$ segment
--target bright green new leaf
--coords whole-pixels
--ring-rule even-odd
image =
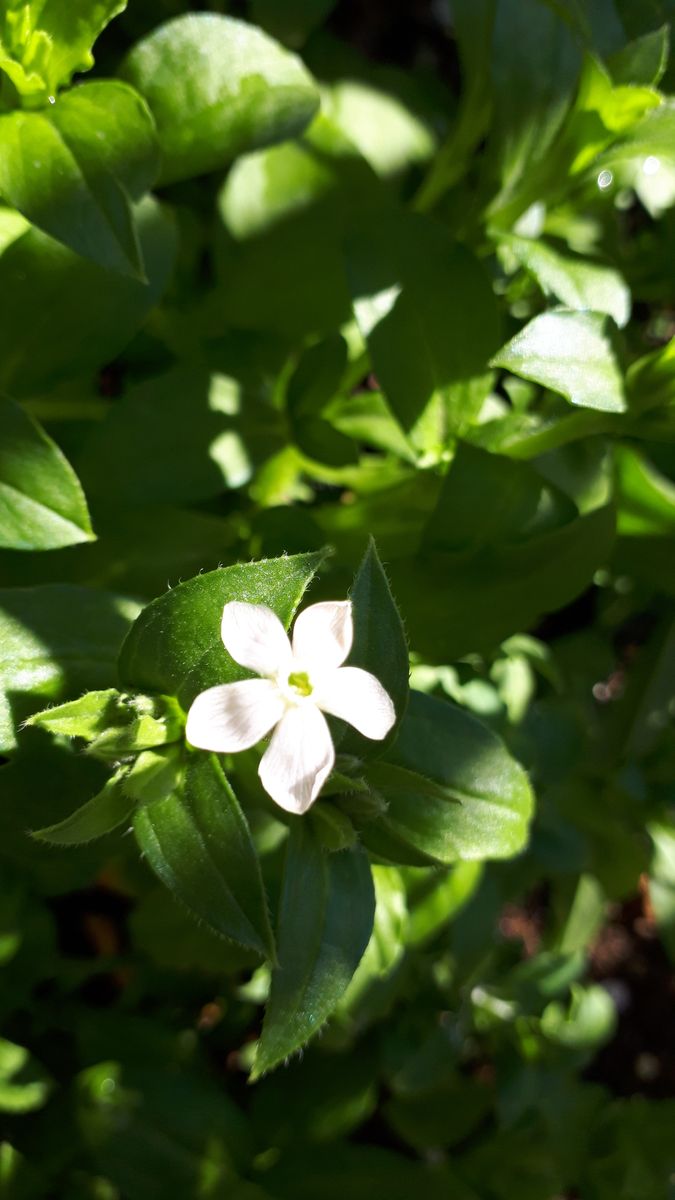
[[[0,194],[36,226],[86,258],[107,269],[144,279],[144,267],[130,202],[140,200],[154,183],[159,163],[152,120],[142,99],[127,85],[117,82],[86,84],[62,96],[44,112],[12,112],[0,116]]]
[[[407,861],[408,850],[428,861],[451,863],[460,860],[511,857],[525,848],[533,805],[533,796],[527,775],[496,735],[473,716],[451,704],[414,691],[397,740],[388,753],[386,762],[373,763],[368,770],[368,780],[388,798],[388,810],[376,825],[365,828],[363,837],[369,847],[392,861]]]
[[[88,741],[92,741],[111,725],[118,725],[125,715],[121,694],[114,687],[102,690],[89,691],[75,700],[45,709],[29,718],[27,725],[44,728],[53,734],[81,738]]]
[[[541,1021],[542,1031],[548,1040],[569,1049],[583,1051],[594,1051],[610,1039],[616,1028],[617,1018],[616,1008],[613,999],[606,989],[598,985],[583,986],[579,984],[573,984],[571,1001],[567,1009],[559,1001],[553,1001],[545,1008]]]
[[[134,832],[142,852],[157,875],[180,901],[217,933],[270,958],[274,958],[274,944],[258,860],[248,827],[235,796],[216,758],[210,755],[190,754],[186,766],[166,773],[136,791],[139,802],[133,821]]]
[[[435,147],[435,138],[430,128],[394,95],[355,80],[345,80],[334,85],[325,94],[322,110],[344,133],[360,151],[378,175],[385,178],[397,175],[409,167],[427,162],[432,157]]]
[[[457,245],[443,225],[421,215],[382,211],[347,242],[347,269],[356,319],[369,350],[374,371],[393,412],[418,451],[439,454],[452,437],[474,422],[491,386],[488,361],[495,351],[500,337],[499,315],[490,283],[481,265],[465,247]]]
[[[661,938],[671,958],[675,961],[675,830],[672,825],[655,823],[649,826],[649,833],[654,846],[654,853],[650,869],[649,890],[650,898]]]
[[[653,106],[640,120],[632,124],[619,140],[607,150],[598,163],[599,167],[615,166],[629,160],[655,157],[671,163],[675,162],[675,99],[669,97],[657,106]]]
[[[138,611],[137,603],[109,593],[67,584],[56,584],[27,588],[13,588],[0,590],[0,752],[11,750],[16,746],[15,729],[32,711],[50,701],[55,702],[88,688],[104,688],[111,685],[116,676],[116,660],[122,640]]]
[[[151,697],[140,695],[124,695],[113,688],[102,691],[90,691],[78,699],[40,712],[29,718],[27,724],[44,728],[55,734],[81,738],[89,743],[88,752],[98,758],[114,761],[126,755],[179,740],[182,736],[184,724],[177,702],[169,697]]]
[[[131,51],[123,66],[123,75],[146,97],[157,123],[162,156],[161,182],[165,184],[222,168],[238,155],[300,134],[317,111],[319,100],[316,85],[298,58],[258,29],[236,19],[211,13],[183,15],[159,27]]]
[[[518,263],[531,274],[545,293],[554,297],[568,308],[575,310],[591,310],[611,316],[619,327],[625,326],[630,316],[631,304],[630,292],[620,273],[611,267],[572,255],[562,253],[542,240],[511,235],[500,235],[500,243],[509,249]]]
[[[106,25],[126,8],[127,0],[28,0],[7,0],[0,18],[0,71],[4,71],[27,104],[43,105],[57,94],[58,89],[69,84],[74,73],[89,70],[94,64],[92,46]]]
[[[51,1090],[51,1085],[44,1071],[35,1061],[27,1049],[0,1037],[0,1112],[18,1114],[30,1112],[43,1106]]]
[[[623,412],[626,408],[623,380],[607,328],[607,319],[599,313],[581,313],[566,311],[553,311],[536,316],[492,358],[491,365],[501,367],[559,393],[575,405],[607,412]]]
[[[34,421],[13,401],[0,395],[0,547],[24,550],[47,550],[92,540],[94,536],[84,495],[77,476],[58,447]]]
[[[303,595],[325,555],[319,552],[245,564],[238,564],[202,575],[179,585],[154,601],[145,609],[131,631],[121,651],[119,667],[122,680],[131,687],[176,696],[185,710],[198,693],[212,686],[246,678],[248,673],[231,659],[223,645],[220,631],[223,606],[232,600],[269,605],[287,628]]]
[[[255,1080],[298,1051],[318,1031],[337,1006],[367,946],[373,926],[375,902],[371,872],[366,855],[359,846],[329,854],[322,850],[306,821],[300,818],[292,822],[280,903],[277,934],[279,965],[273,972],[271,988],[252,1076]]]
[[[85,844],[114,830],[127,821],[134,807],[134,800],[125,792],[123,784],[129,768],[125,765],[115,773],[100,792],[73,813],[58,823],[32,832],[34,839],[58,846],[72,846]]]

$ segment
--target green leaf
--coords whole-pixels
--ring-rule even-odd
[[[299,59],[258,29],[239,20],[211,13],[182,15],[156,29],[133,49],[123,64],[123,75],[145,96],[156,119],[162,155],[161,182],[165,184],[220,169],[240,154],[295,136],[302,131],[317,111],[319,98],[316,86]]]
[[[121,694],[114,688],[90,691],[77,699],[33,714],[25,724],[31,726],[42,727],[54,734],[82,738],[90,742],[112,724],[119,724],[124,711]]]
[[[659,28],[643,35],[628,43],[609,58],[608,65],[613,81],[616,85],[641,85],[654,87],[658,85],[668,65],[670,26],[666,24]]]
[[[630,318],[631,301],[630,292],[620,273],[613,268],[580,257],[562,253],[540,239],[529,238],[500,234],[500,245],[507,247],[518,263],[533,276],[545,294],[553,296],[568,308],[581,311],[590,309],[611,316],[619,327],[625,326]]]
[[[396,175],[413,166],[425,163],[433,156],[436,140],[429,126],[395,95],[357,80],[344,80],[333,85],[325,94],[321,110],[335,123],[360,151],[378,175],[385,178]]]
[[[90,743],[88,752],[97,757],[113,761],[129,754],[182,739],[184,723],[176,701],[169,697],[127,696],[112,688],[101,691],[90,691],[78,699],[35,714],[25,723],[30,726],[38,726],[60,735],[82,738]]]
[[[422,897],[415,899],[411,908],[406,939],[406,943],[416,946],[432,939],[441,932],[461,909],[469,902],[476,891],[483,877],[483,866],[479,861],[471,860],[465,862],[460,862],[449,871],[434,876],[430,886],[427,886]],[[429,873],[425,871],[425,880]]]
[[[39,1067],[27,1049],[0,1037],[0,1112],[11,1113],[26,1113],[41,1107],[45,1102],[51,1089],[51,1085],[41,1067]]]
[[[364,954],[354,975],[340,1002],[338,1012],[356,1019],[357,1025],[367,1005],[367,998],[374,985],[392,975],[404,955],[408,918],[405,886],[400,871],[391,866],[373,865],[372,872],[376,903],[373,930]]]
[[[218,313],[226,325],[241,329],[271,329],[296,338],[309,332],[331,335],[350,317],[350,300],[345,278],[343,246],[345,231],[357,223],[363,208],[382,205],[385,196],[373,172],[347,139],[321,114],[299,139],[243,156],[234,163],[219,194],[218,207],[224,225],[217,246],[220,284],[217,293]]]
[[[617,470],[618,508],[617,533],[622,536],[642,536],[675,533],[675,484],[658,470],[639,452],[627,445],[617,445],[615,449],[615,461]]]
[[[372,365],[393,412],[417,449],[438,454],[453,436],[474,422],[490,388],[488,361],[496,349],[500,335],[499,311],[488,279],[481,265],[465,247],[457,245],[442,225],[419,215],[384,211],[347,241],[347,266],[355,316],[370,353]]]
[[[193,754],[182,771],[151,780],[152,790],[143,787],[136,793],[141,801],[133,820],[134,831],[142,852],[157,875],[180,901],[217,933],[274,959],[274,939],[271,931],[259,863],[246,821],[235,796],[216,758],[211,755]]]
[[[368,446],[381,449],[414,464],[415,456],[398,422],[393,416],[385,398],[379,392],[365,391],[346,397],[340,397],[333,402],[328,409],[326,415],[334,427],[354,440],[364,443]]]
[[[132,687],[176,696],[186,709],[198,693],[215,684],[232,682],[247,677],[248,673],[233,661],[224,649],[220,629],[223,606],[232,600],[269,605],[287,628],[305,590],[325,556],[322,551],[221,568],[183,583],[151,603],[139,617],[122,648],[119,667],[122,680]]]
[[[56,824],[31,832],[35,839],[59,846],[83,845],[114,830],[127,821],[134,807],[134,800],[126,794],[123,784],[129,768],[125,766],[118,770],[99,793],[69,816]]]
[[[347,348],[344,339],[338,335],[324,340],[312,346],[304,352],[288,382],[286,393],[287,411],[293,439],[300,450],[310,458],[337,467],[357,461],[356,449],[350,440],[334,428],[325,417],[325,410],[339,388],[347,365]]]
[[[507,635],[531,627],[540,616],[567,603],[590,583],[597,568],[607,563],[613,545],[615,518],[606,464],[600,461],[589,474],[597,493],[582,512],[572,498],[530,466],[460,443],[426,527],[416,557],[391,560],[388,569],[412,647],[432,661],[446,663],[471,651],[492,652]]]
[[[119,505],[147,507],[151,503],[192,503],[218,496],[227,488],[240,488],[250,480],[256,460],[263,461],[278,444],[274,414],[259,393],[258,378],[242,371],[242,378],[196,367],[190,362],[125,389],[125,395],[107,413],[105,419],[93,427],[78,460],[78,468],[89,500],[104,499],[115,510]],[[191,412],[188,426],[185,421],[186,408]]]
[[[620,128],[602,139],[598,149],[605,151],[593,162],[588,164],[582,159],[583,165],[590,165],[594,175],[602,168],[613,167],[634,159],[639,159],[652,155],[670,162],[675,160],[673,137],[675,126],[675,101],[671,98],[661,100],[659,93],[647,88],[621,88],[619,98],[614,104],[615,112],[603,113],[603,117]]]
[[[30,396],[62,379],[99,371],[102,365],[116,358],[136,333],[166,287],[175,259],[176,239],[172,218],[149,197],[138,206],[135,215],[148,283],[108,271],[74,253],[33,227],[15,240],[0,254],[0,290],[13,301],[5,305],[0,330],[0,384],[15,397]]]
[[[122,640],[138,610],[137,603],[108,593],[66,584],[56,584],[30,588],[0,589],[0,753],[15,748],[15,727],[36,708],[90,688],[105,688],[116,678],[116,660]]]
[[[95,64],[91,49],[99,35],[109,22],[126,8],[127,0],[30,0],[29,4],[16,0],[9,0],[0,19],[0,69],[6,73],[20,94],[33,104],[45,104],[49,97],[54,97],[60,87],[69,84],[74,73],[88,70]]]
[[[23,410],[9,399],[0,395],[0,547],[24,550],[48,550],[92,540],[94,536],[84,495],[77,477],[59,448]]]
[[[297,819],[291,825],[279,912],[277,933],[279,964],[273,972],[271,988],[252,1076],[255,1080],[299,1050],[321,1027],[337,1006],[367,946],[373,926],[375,902],[372,878],[367,858],[360,846],[329,854],[323,852],[305,820]]]
[[[488,147],[496,161],[503,188],[507,193],[547,152],[560,128],[571,102],[580,67],[580,53],[565,22],[553,11],[553,7],[534,0],[497,0],[493,39],[492,68],[494,95],[494,122]]]
[[[451,704],[414,691],[397,740],[384,761],[371,764],[366,777],[388,800],[388,811],[376,824],[365,828],[362,837],[370,849],[396,862],[397,848],[404,856],[408,846],[428,860],[441,863],[511,857],[525,848],[534,800],[526,772],[511,756],[499,737],[473,716]]]
[[[615,1032],[617,1021],[615,1004],[608,990],[598,985],[583,986],[573,983],[571,1000],[567,1010],[559,1001],[552,1001],[542,1013],[541,1029],[548,1040],[567,1049],[586,1051],[594,1051],[609,1040]]]
[[[655,915],[660,937],[671,959],[675,961],[675,830],[671,825],[654,823],[649,826],[649,833],[654,845],[654,854],[650,870],[649,885],[649,897]]]
[[[335,6],[338,0],[286,0],[282,6],[275,0],[252,0],[251,9],[253,19],[273,35],[289,45],[298,46],[304,42],[310,32],[323,21]]]
[[[559,393],[575,405],[607,412],[622,412],[626,410],[623,381],[608,331],[606,318],[602,314],[553,311],[535,317],[491,359],[491,365],[501,367]]]
[[[381,754],[386,746],[393,741],[407,706],[409,691],[408,649],[403,626],[373,539],[371,539],[363,559],[357,571],[350,594],[354,623],[354,641],[348,660],[350,665],[361,667],[377,677],[393,701],[396,712],[396,725],[383,741],[374,743],[350,729],[340,745],[342,751],[366,758]]]
[[[142,99],[126,84],[113,82],[82,85],[61,97],[44,113],[17,111],[0,116],[0,194],[35,225],[82,256],[107,269],[144,280],[143,264],[130,201],[139,201],[154,183],[159,163],[152,120]]]

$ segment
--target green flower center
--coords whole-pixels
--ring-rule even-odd
[[[310,695],[313,689],[308,676],[305,672],[292,672],[288,678],[288,685],[299,695],[305,697]]]

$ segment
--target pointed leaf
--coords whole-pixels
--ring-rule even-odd
[[[132,687],[176,696],[186,709],[198,693],[213,685],[241,680],[249,674],[230,658],[223,646],[220,629],[223,606],[232,600],[269,605],[287,628],[305,590],[326,554],[317,552],[221,568],[183,583],[151,603],[142,613],[124,644],[120,657],[120,677]]]
[[[366,856],[360,846],[328,854],[322,850],[307,821],[299,818],[291,825],[278,922],[279,966],[273,971],[271,989],[252,1077],[257,1078],[300,1049],[320,1028],[336,1007],[352,977],[369,941],[373,925],[375,902],[371,870]]]
[[[125,766],[116,772],[99,793],[73,813],[57,824],[33,831],[32,836],[38,840],[61,846],[76,845],[87,843],[112,831],[127,821],[134,806],[134,801],[125,792],[122,784],[129,768]]]
[[[53,733],[71,737],[76,737],[91,741],[112,724],[119,724],[122,712],[121,695],[114,687],[104,690],[90,691],[77,699],[36,713],[27,720],[26,725],[43,727]]]
[[[466,248],[455,243],[445,227],[429,218],[384,210],[347,241],[347,268],[355,316],[370,353],[373,368],[396,418],[418,450],[439,453],[451,436],[473,422],[489,390],[488,360],[498,347],[500,336],[499,313],[489,280],[480,263]]]
[[[22,550],[48,550],[92,540],[94,536],[84,495],[77,476],[56,444],[21,408],[6,397],[0,396],[0,547]]]
[[[124,83],[86,84],[59,98],[45,113],[16,111],[0,116],[0,193],[32,223],[83,256],[107,269],[144,278],[143,264],[130,201],[141,199],[155,180],[159,159],[152,121],[144,102]]]
[[[133,824],[138,844],[154,871],[180,901],[217,933],[270,958],[274,958],[274,939],[271,931],[259,863],[246,821],[235,796],[215,756],[198,754],[190,757],[182,775],[172,781],[167,777],[158,788],[153,780],[152,798],[140,803],[135,814]]]
[[[607,329],[607,320],[602,314],[555,311],[539,315],[532,320],[493,357],[491,365],[505,368],[515,374],[538,383],[563,395],[574,405],[610,412],[624,412],[626,407],[622,376]]]
[[[342,751],[366,757],[381,753],[394,739],[408,702],[409,686],[408,650],[403,626],[375,545],[372,539],[358,569],[350,595],[352,603],[354,624],[354,641],[348,660],[349,665],[361,667],[377,677],[393,701],[396,712],[396,725],[383,741],[375,742],[362,736],[350,728],[340,746]]]
[[[387,756],[387,761],[374,763],[367,770],[368,779],[388,801],[388,810],[376,824],[365,828],[362,836],[368,847],[392,861],[408,861],[406,847],[436,862],[510,857],[525,848],[534,800],[527,775],[496,735],[473,716],[452,704],[414,691],[397,740]]]
[[[620,273],[609,266],[580,257],[562,253],[540,239],[501,234],[499,242],[508,248],[518,261],[535,279],[544,292],[553,296],[567,307],[576,310],[593,310],[611,316],[619,327],[626,325],[630,317],[631,305],[630,291]]]
[[[103,364],[114,360],[134,336],[162,294],[172,271],[176,249],[176,235],[172,217],[149,196],[134,208],[148,283],[105,270],[31,226],[0,254],[0,293],[12,296],[12,303],[3,305],[3,318],[0,324],[0,385],[15,397],[32,396],[51,389],[55,382],[98,372]]]

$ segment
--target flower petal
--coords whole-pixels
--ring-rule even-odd
[[[196,697],[188,712],[185,737],[195,747],[221,753],[237,752],[248,749],[266,735],[281,718],[285,710],[285,703],[275,684],[269,680],[256,679],[211,687]]]
[[[231,601],[224,606],[221,627],[221,634],[226,650],[237,663],[263,676],[272,676],[283,670],[291,670],[291,652],[289,640],[281,622],[274,612],[266,606],[244,602]]]
[[[351,648],[353,639],[352,603],[348,600],[339,602],[321,602],[304,609],[297,618],[293,630],[293,653],[297,666],[310,672],[310,677],[339,667],[345,660]]]
[[[345,720],[365,736],[374,740],[382,740],[394,725],[396,717],[393,702],[379,680],[369,672],[357,667],[342,667],[321,678],[313,690],[312,698],[322,710]]]
[[[289,812],[300,814],[306,812],[318,795],[334,764],[334,749],[327,723],[319,709],[310,701],[288,710],[280,722],[260,763],[259,774],[264,788],[276,803]]]

